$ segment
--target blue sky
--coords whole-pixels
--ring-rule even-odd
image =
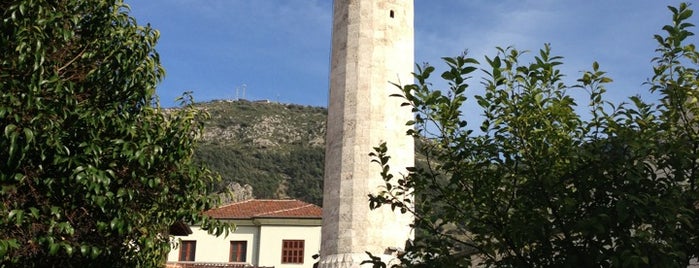
[[[157,91],[163,106],[172,106],[175,98],[185,91],[193,91],[196,101],[242,97],[253,100],[260,99],[316,106],[327,106],[332,0],[150,0],[146,1],[126,0],[132,9],[131,13],[140,25],[148,23],[160,31],[161,37],[157,47],[167,74]],[[616,102],[624,101],[627,96],[642,94],[647,99],[652,99],[642,83],[652,76],[651,62],[657,42],[651,37],[659,32],[662,26],[671,22],[667,5],[677,5],[680,1],[652,0],[623,1],[619,0],[415,0],[415,61],[419,63],[428,62],[440,69],[442,56],[455,56],[468,49],[471,56],[483,62],[483,55],[494,55],[496,46],[513,46],[518,49],[536,52],[546,43],[551,43],[553,53],[564,57],[562,69],[570,81],[575,81],[582,70],[589,70],[593,61],[599,61],[601,68],[615,80],[608,88],[608,98]],[[481,86],[475,78],[471,83],[476,94]],[[698,25],[698,13],[690,21]]]

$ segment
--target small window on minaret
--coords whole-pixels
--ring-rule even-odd
[[[390,17],[393,18],[394,18],[394,11],[392,10],[390,10]]]

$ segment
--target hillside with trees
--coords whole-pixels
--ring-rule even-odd
[[[259,101],[254,102],[243,100],[236,101],[220,100],[196,104],[197,109],[208,111],[211,117],[206,121],[202,140],[195,152],[196,161],[203,163],[222,175],[222,181],[212,187],[217,191],[223,191],[228,187],[232,187],[236,184],[252,186],[252,195],[256,198],[294,198],[320,205],[322,201],[322,189],[325,125],[327,113],[327,108]],[[234,199],[251,193],[235,191]]]

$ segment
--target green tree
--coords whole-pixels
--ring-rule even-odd
[[[170,246],[168,228],[177,221],[200,224],[219,234],[228,231],[229,226],[212,220],[199,213],[216,203],[206,188],[217,180],[218,176],[191,163],[193,151],[202,130],[201,117],[207,116],[191,107],[191,97],[182,98],[183,109],[174,111],[162,110],[155,95],[155,86],[165,74],[154,47],[159,33],[148,26],[138,26],[121,0],[84,1],[66,0],[62,1],[0,1],[0,48],[0,160],[0,266],[52,267],[156,267],[162,265]]]
[[[497,56],[485,58],[486,66],[465,55],[443,59],[449,68],[440,76],[448,83],[449,91],[433,90],[429,79],[435,68],[431,66],[419,67],[415,76],[417,83],[400,87],[407,105],[411,105],[416,115],[410,134],[424,142],[419,143],[428,158],[428,167],[409,169],[409,175],[394,179],[385,171],[386,188],[381,192],[370,196],[370,206],[389,205],[416,216],[415,228],[420,232],[404,256],[406,266],[429,267],[469,267],[473,262],[483,266],[524,267],[686,267],[690,258],[698,257],[699,197],[697,187],[699,171],[699,124],[697,99],[699,95],[698,57],[694,44],[686,44],[692,12],[685,3],[671,8],[673,23],[663,27],[666,36],[656,35],[658,56],[653,59],[654,77],[646,84],[662,98],[656,103],[646,103],[638,97],[631,97],[628,104],[614,104],[604,100],[605,86],[611,82],[596,62],[574,85],[566,85],[558,68],[562,58],[552,55],[548,44],[526,65],[520,61],[524,53],[512,48],[498,48]],[[475,116],[462,114],[468,77],[481,66],[485,74],[485,93],[474,98],[482,110],[483,119],[478,133],[468,124],[475,121]],[[576,100],[571,97],[568,90],[585,90],[589,97],[586,117],[578,114]],[[373,154],[375,161],[387,169],[391,160],[382,144]]]

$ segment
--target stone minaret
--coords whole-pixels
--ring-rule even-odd
[[[322,238],[320,268],[359,267],[360,262],[369,258],[364,251],[369,251],[376,255],[384,254],[388,248],[403,248],[406,240],[413,236],[409,225],[413,218],[409,215],[391,211],[388,206],[374,211],[369,210],[368,194],[378,192],[378,186],[384,185],[378,165],[370,162],[369,152],[383,141],[387,142],[391,159],[389,163],[397,178],[398,172],[405,173],[405,167],[414,165],[414,140],[405,134],[408,127],[404,124],[413,117],[410,108],[400,106],[404,99],[388,96],[400,92],[392,83],[403,84],[413,84],[414,48],[413,25],[413,0],[334,0],[329,104],[326,143]]]

